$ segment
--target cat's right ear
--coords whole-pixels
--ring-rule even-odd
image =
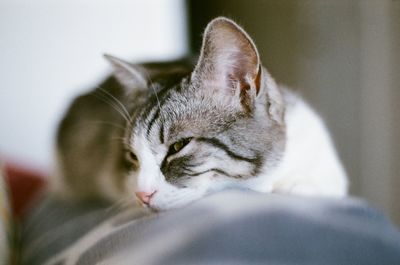
[[[147,79],[145,70],[141,66],[132,64],[113,56],[104,53],[104,57],[110,62],[114,69],[114,75],[119,82],[123,85],[125,89],[129,90],[136,89],[143,89],[147,87]]]

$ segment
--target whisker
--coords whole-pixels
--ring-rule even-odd
[[[87,121],[84,123],[80,123],[71,125],[75,128],[78,129],[86,127],[95,126],[98,124],[103,124],[108,125],[114,128],[121,130],[125,130],[126,128],[122,126],[111,122],[101,121]]]
[[[128,119],[130,119],[130,115],[124,104],[119,100],[116,98],[110,93],[106,90],[102,88],[99,86],[97,86],[98,89],[109,96],[111,98],[121,107],[121,109],[125,114]]]
[[[131,203],[128,199],[129,198],[121,198],[115,202],[107,208],[105,210],[107,213],[116,210],[121,210],[125,209],[130,206],[130,202]]]
[[[106,94],[102,91],[95,91],[94,96],[110,106],[115,110],[127,121],[129,120],[125,113],[121,108],[110,96]]]
[[[96,93],[92,95],[94,96],[103,102],[109,105],[110,106],[122,116],[125,121],[129,123],[130,122],[123,112],[120,110],[118,106],[113,103],[113,102],[109,100],[110,99],[103,96],[105,95],[98,94]]]
[[[104,124],[109,125],[122,130],[125,130],[126,128],[118,124],[110,122],[102,121],[89,121],[86,123],[99,124]]]
[[[159,109],[161,114],[162,114],[161,111],[161,107],[157,92],[152,82],[151,81],[151,85],[150,85],[156,97],[158,106]]]
[[[146,72],[145,73],[146,77],[150,84],[150,86],[152,89],[156,97],[157,101],[158,107],[161,113],[161,107],[160,102],[158,96],[158,94],[155,88],[154,84],[151,79],[150,75]]]
[[[121,102],[108,92],[100,87],[96,87],[100,90],[96,90],[93,95],[94,96],[102,101],[106,103],[119,113],[124,119],[127,123],[131,123],[131,118],[126,108],[125,107]]]
[[[150,76],[146,71],[145,73],[146,77],[149,82],[150,86],[152,89],[155,95],[157,102],[158,108],[160,112],[160,114],[163,120],[164,120],[164,116],[161,108],[161,104],[158,96],[157,90],[155,88],[153,81],[152,81]]]
[[[123,137],[112,137],[108,139],[111,141],[120,141],[124,144],[126,144],[125,140],[126,141],[127,140]]]

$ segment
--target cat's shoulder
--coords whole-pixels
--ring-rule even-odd
[[[292,108],[299,104],[304,104],[305,102],[304,98],[302,97],[300,93],[292,88],[282,84],[279,84],[279,88],[282,94],[282,95],[286,108]]]
[[[284,85],[280,85],[280,87],[285,105],[285,115],[286,125],[291,127],[300,128],[306,127],[307,128],[313,128],[320,127],[319,131],[325,131],[325,123],[318,112],[314,109],[300,93]]]

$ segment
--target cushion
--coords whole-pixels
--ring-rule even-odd
[[[379,212],[360,200],[352,198],[342,199],[314,198],[255,193],[247,191],[226,191],[208,197],[181,209],[155,213],[140,209],[121,209],[99,202],[91,202],[75,204],[58,201],[49,197],[44,199],[40,206],[31,213],[24,227],[23,252],[23,264],[200,264],[277,264],[281,265],[306,264],[400,264],[400,234],[397,228]]]
[[[9,249],[8,246],[8,236],[10,233],[10,212],[8,196],[6,189],[2,167],[1,160],[0,162],[0,265],[8,264]]]
[[[7,184],[10,198],[10,205],[12,212],[13,217],[17,220],[24,218],[24,214],[30,207],[36,203],[35,198],[41,194],[46,186],[46,182],[47,178],[45,174],[36,170],[20,165],[16,163],[9,163],[7,162],[4,166],[5,179]]]

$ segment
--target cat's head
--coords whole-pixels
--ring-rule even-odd
[[[131,65],[113,57],[109,57],[115,69],[115,75],[127,91],[127,96],[138,95],[134,92],[147,90],[152,95],[140,103],[139,110],[132,114],[132,121],[127,127],[125,138],[128,159],[132,165],[132,169],[124,184],[128,196],[137,196],[142,203],[154,209],[166,209],[179,207],[200,198],[209,193],[229,187],[241,186],[248,180],[264,174],[278,162],[283,152],[285,140],[284,107],[282,96],[277,85],[261,64],[258,52],[253,42],[244,30],[231,20],[224,18],[215,18],[206,28],[199,59],[191,74],[172,86],[164,87],[149,80],[143,67]]]

